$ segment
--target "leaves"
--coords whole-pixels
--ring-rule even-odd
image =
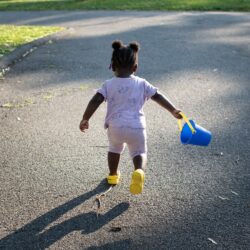
[[[4,80],[5,79],[4,76],[4,72],[0,72],[0,80]],[[1,54],[0,56],[1,58]]]
[[[208,240],[212,242],[213,244],[217,245],[218,243],[214,240],[212,238],[208,238]]]
[[[1,106],[4,108],[13,108],[15,105],[12,103],[6,103]]]
[[[33,104],[34,104],[34,100],[32,98],[28,98],[24,100],[24,102],[15,103],[9,102],[6,103],[0,106],[3,108],[10,108],[8,109],[15,108],[21,108],[25,106],[27,106]]]
[[[43,98],[44,100],[49,101],[53,98],[53,95],[51,94],[46,94],[48,95],[44,95]]]
[[[81,88],[79,89],[83,91],[89,88],[87,87],[89,86],[84,85],[82,85],[78,88]]]
[[[110,232],[120,232],[121,231],[121,227],[112,227],[110,230]]]
[[[222,152],[217,152],[213,154],[216,156],[223,156],[225,154]]]
[[[240,195],[236,192],[232,190],[231,189],[231,193],[237,196],[238,196]]]
[[[33,99],[29,98],[27,99],[25,99],[24,104],[28,105],[33,104],[34,104],[34,103]]]
[[[228,197],[218,196],[218,198],[220,198],[222,200],[229,200],[229,198]]]

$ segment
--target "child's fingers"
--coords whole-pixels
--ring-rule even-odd
[[[88,128],[81,128],[81,130],[80,128],[81,132],[86,132],[84,131]]]
[[[83,128],[83,130],[85,130],[89,128],[88,125],[84,125]]]
[[[89,126],[88,121],[84,120],[83,122],[82,120],[79,127],[82,132],[86,132],[84,131],[89,128]]]
[[[178,119],[182,119],[182,116],[178,113],[177,115],[176,113],[176,118]]]
[[[85,132],[85,129],[87,129],[82,127],[80,128],[81,132]]]
[[[182,119],[182,117],[180,113],[182,111],[178,110],[174,110],[173,113],[174,117],[178,119]]]
[[[89,128],[88,127],[88,126],[84,125],[79,128],[83,131]]]

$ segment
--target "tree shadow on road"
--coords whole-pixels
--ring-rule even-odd
[[[101,192],[105,191],[107,188],[106,180],[103,180],[95,189],[73,199],[57,207],[36,219],[2,239],[1,238],[0,245],[0,249],[45,249],[68,234],[74,231],[82,231],[83,234],[91,233],[96,231],[127,210],[130,204],[124,202],[119,204],[106,213],[101,215],[97,218],[95,212],[83,213],[71,218],[51,227],[47,231],[41,232],[50,224],[55,221],[60,217],[82,203]]]
[[[110,243],[108,243],[104,245],[100,246],[93,246],[86,249],[88,250],[109,250],[124,249],[122,250],[127,249],[132,249],[133,245],[133,244],[132,240],[128,239],[123,240],[117,241]]]
[[[213,68],[230,76],[237,75],[239,71],[245,69],[249,55],[248,43],[249,31],[248,27],[249,21],[249,16],[233,15],[228,18],[226,14],[216,13],[208,13],[200,15],[180,15],[175,18],[170,14],[165,15],[157,13],[137,14],[128,13],[124,14],[123,19],[119,19],[119,13],[99,12],[95,13],[81,12],[64,14],[53,12],[40,17],[37,21],[33,15],[29,18],[22,18],[22,22],[26,24],[36,24],[45,25],[65,21],[67,25],[74,26],[76,22],[80,22],[73,33],[69,33],[50,43],[44,45],[21,61],[13,66],[11,71],[5,76],[6,82],[15,89],[23,91],[36,91],[41,88],[48,88],[58,86],[67,86],[71,84],[89,84],[93,87],[96,87],[113,74],[107,70],[110,62],[111,50],[102,48],[110,48],[111,41],[118,38],[124,41],[138,40],[141,44],[143,49],[140,53],[140,65],[138,73],[154,84],[166,83],[166,77],[172,75],[172,77],[183,72],[209,71],[214,73]],[[130,19],[140,20],[138,26],[127,27],[121,30],[121,24]],[[242,57],[242,65],[235,64],[235,57]],[[41,74],[40,79],[35,81],[31,74]],[[4,17],[0,22],[11,22],[8,17]],[[85,32],[83,37],[76,36],[76,32]],[[25,81],[15,83],[21,77],[26,77]],[[110,26],[114,27],[112,31],[103,32]],[[246,74],[241,74],[240,78],[245,82]],[[147,23],[149,19],[153,18],[152,23]],[[162,17],[162,23],[159,23],[160,17]],[[95,28],[95,34],[90,33]],[[147,63],[153,59],[153,63]],[[144,20],[147,24],[142,25]],[[234,29],[238,25],[238,30]],[[231,28],[233,32],[228,32]]]

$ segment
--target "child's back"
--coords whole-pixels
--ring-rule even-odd
[[[154,87],[145,80],[137,76],[131,75],[125,78],[113,77],[112,79],[105,81],[102,87],[98,91],[98,93],[102,94],[107,102],[107,112],[105,122],[105,128],[108,128],[110,126],[117,127],[146,128],[145,117],[143,111],[143,106],[146,100],[150,98],[157,92],[157,88]]]

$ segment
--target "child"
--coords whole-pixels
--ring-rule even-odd
[[[127,46],[123,45],[122,41],[117,41],[112,42],[113,54],[112,52],[111,66],[115,76],[112,79],[105,81],[101,88],[99,89],[90,101],[84,113],[80,126],[82,132],[89,128],[89,120],[102,102],[107,100],[107,112],[104,125],[107,130],[109,145],[108,158],[109,174],[107,178],[108,183],[114,185],[118,184],[120,179],[120,173],[118,167],[120,156],[127,144],[134,166],[135,170],[133,173],[129,191],[133,194],[140,194],[143,189],[145,176],[144,171],[147,158],[146,156],[147,152],[146,133],[145,129],[146,125],[143,110],[143,106],[146,100],[150,98],[169,111],[176,119],[181,119],[180,110],[176,109],[170,101],[153,86],[144,79],[134,75],[138,66],[138,56],[139,44],[136,42],[131,43]]]

